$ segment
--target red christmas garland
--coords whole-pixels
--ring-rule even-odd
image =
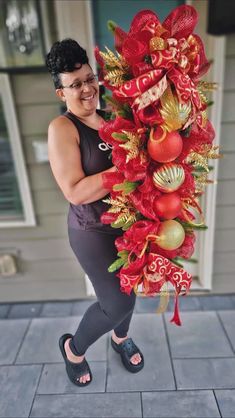
[[[135,15],[128,34],[111,22],[110,26],[114,32],[116,55],[106,47],[106,52],[95,50],[97,60],[100,66],[100,78],[105,86],[112,91],[112,95],[107,99],[113,110],[113,119],[103,125],[99,132],[101,138],[112,146],[112,159],[118,173],[107,173],[103,175],[104,187],[110,190],[110,198],[105,201],[111,204],[111,208],[101,216],[102,222],[124,230],[123,235],[115,240],[119,258],[108,270],[113,271],[120,268],[118,275],[122,292],[129,294],[133,290],[138,293],[138,286],[142,283],[142,291],[147,296],[162,295],[158,312],[164,312],[169,298],[167,286],[169,281],[175,289],[175,310],[172,322],[181,325],[178,309],[178,294],[188,294],[192,278],[179,264],[179,259],[190,259],[194,251],[195,235],[194,228],[205,228],[198,198],[204,191],[203,186],[211,181],[207,180],[209,158],[218,158],[217,147],[211,145],[215,135],[213,128],[206,115],[208,100],[203,92],[214,89],[214,84],[200,81],[201,76],[209,69],[209,63],[206,58],[202,41],[193,31],[197,22],[197,12],[192,6],[182,5],[173,10],[161,25],[156,13],[149,10],[144,10]],[[195,218],[200,217],[200,222]]]

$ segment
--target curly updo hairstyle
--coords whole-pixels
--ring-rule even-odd
[[[56,89],[60,88],[62,87],[60,78],[60,74],[66,72],[71,72],[85,64],[89,64],[88,56],[85,50],[74,40],[69,38],[61,41],[58,41],[53,44],[50,51],[46,57],[46,64],[50,72]]]

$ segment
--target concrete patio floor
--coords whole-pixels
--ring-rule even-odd
[[[235,417],[235,295],[223,296],[189,296],[180,300],[182,327],[169,323],[172,316],[172,301],[168,312],[162,315],[155,314],[157,303],[156,299],[146,299],[138,298],[129,334],[141,349],[145,357],[145,367],[139,374],[132,374],[124,369],[118,355],[110,346],[110,333],[102,337],[88,350],[86,357],[93,372],[93,382],[85,388],[76,387],[68,380],[58,346],[58,338],[65,332],[74,332],[83,312],[93,300],[66,302],[7,304],[0,304],[0,417],[30,417],[45,418],[54,417],[72,418],[80,417],[119,418],[135,417],[197,418]]]

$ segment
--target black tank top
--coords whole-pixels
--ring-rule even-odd
[[[64,115],[72,121],[76,127],[79,133],[81,158],[83,170],[86,176],[96,174],[113,166],[111,155],[111,146],[108,146],[99,136],[98,131],[86,125],[77,118],[76,116],[69,112],[65,112]],[[101,224],[100,218],[101,214],[111,206],[101,201],[109,196],[108,195],[99,200],[86,204],[75,205],[71,203],[69,204],[68,221],[68,226],[71,228],[75,228],[81,230],[96,230],[108,233],[120,234],[121,230],[117,230],[108,225]],[[97,109],[97,113],[104,118],[105,112]]]

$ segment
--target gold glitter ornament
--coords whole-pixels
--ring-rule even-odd
[[[180,164],[172,163],[168,163],[163,165],[154,171],[153,176],[153,181],[156,188],[163,192],[168,193],[175,191],[181,186],[185,179],[185,173],[183,168]]]
[[[167,45],[166,41],[162,38],[157,36],[150,39],[150,44],[149,44],[151,52],[157,50],[162,50],[166,49]]]
[[[157,233],[157,237],[156,242],[158,246],[166,250],[174,250],[178,248],[182,245],[185,238],[185,233],[184,229],[180,223],[174,220],[166,220],[168,221],[161,222]]]

